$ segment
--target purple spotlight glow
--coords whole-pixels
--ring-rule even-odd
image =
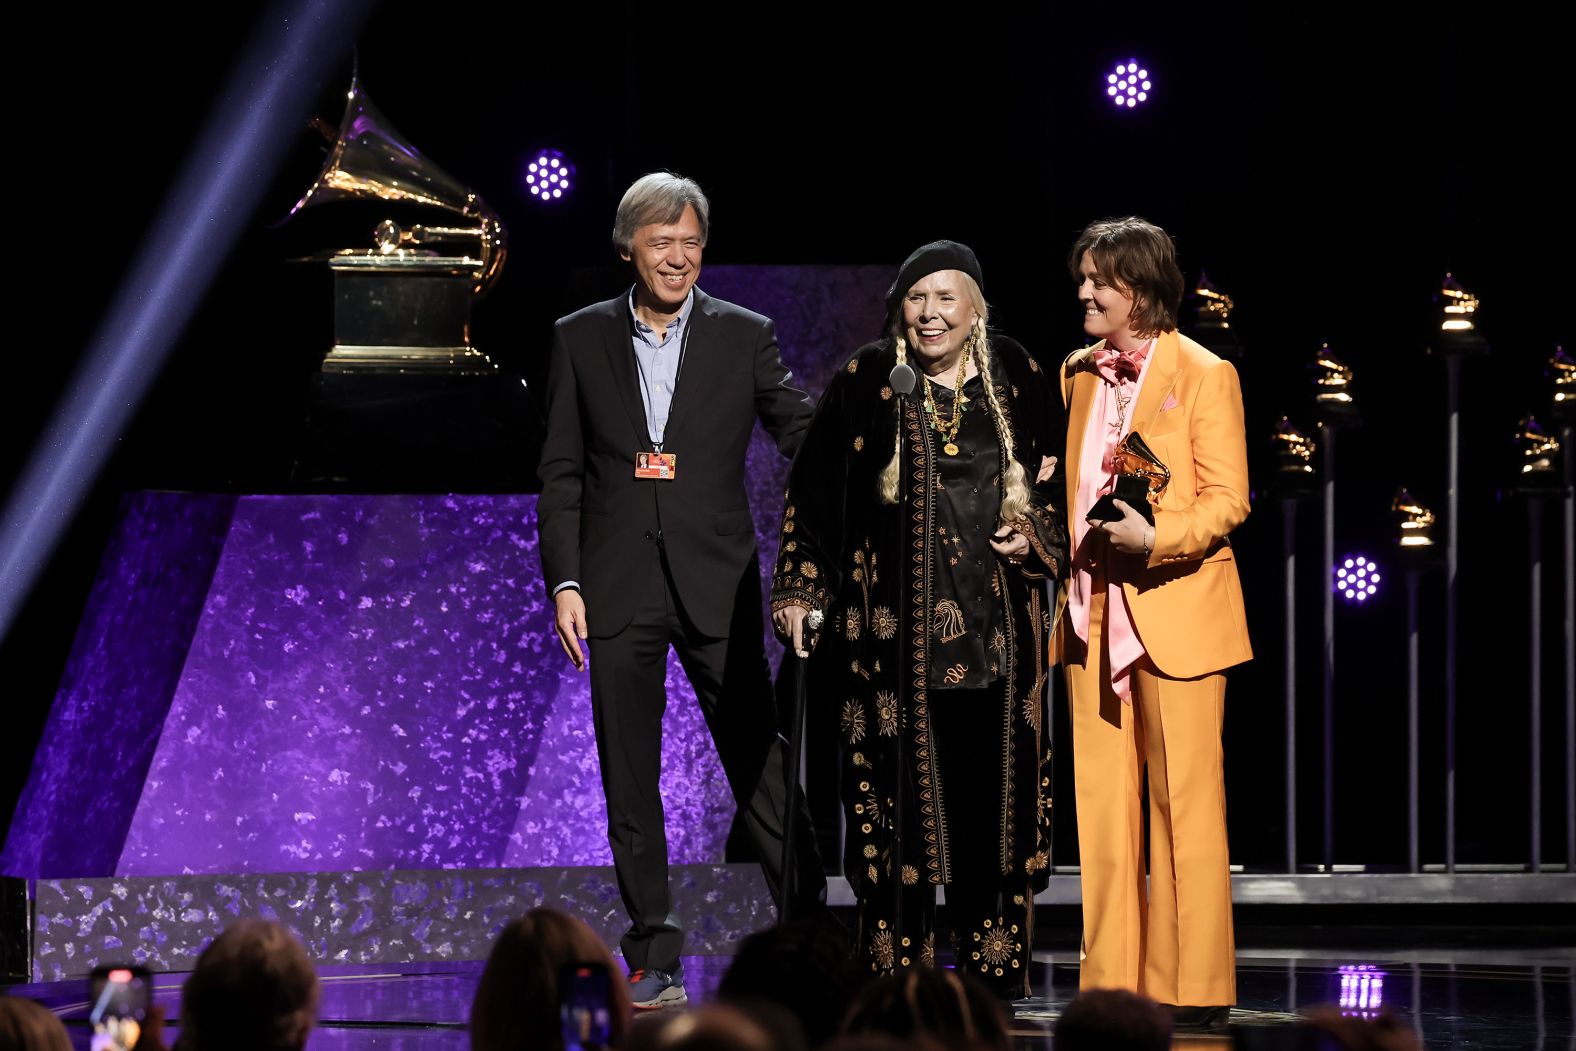
[[[1338,1005],[1343,1015],[1365,1018],[1372,1018],[1377,1016],[1383,1004],[1383,989],[1385,973],[1373,966],[1365,965],[1342,965],[1338,970],[1340,987]]]
[[[1336,569],[1332,585],[1336,593],[1351,601],[1362,603],[1376,594],[1381,577],[1378,565],[1364,556],[1358,555],[1344,559]]]
[[[268,7],[233,66],[230,81],[212,93],[216,101],[116,292],[58,406],[0,513],[0,637],[4,636],[135,409],[239,238],[312,107],[312,96],[355,39],[372,5],[368,0],[283,0]]]
[[[575,166],[563,152],[557,149],[545,148],[531,154],[525,167],[524,182],[525,187],[533,198],[544,203],[550,203],[562,200],[572,189],[575,181]]]
[[[1130,59],[1126,62],[1117,64],[1113,73],[1109,73],[1106,78],[1107,96],[1120,108],[1131,109],[1148,100],[1153,84],[1147,69],[1140,66],[1136,59]]]

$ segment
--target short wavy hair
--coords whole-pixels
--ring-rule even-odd
[[[181,1045],[193,1051],[301,1051],[316,1018],[320,990],[313,965],[298,937],[279,923],[245,917],[232,924],[204,949],[183,988],[181,1005]]]
[[[1097,271],[1107,283],[1132,293],[1134,300],[1130,323],[1137,334],[1147,337],[1174,330],[1185,286],[1172,239],[1163,229],[1137,216],[1101,220],[1088,225],[1076,241],[1069,255],[1068,267],[1075,281],[1082,281],[1081,267],[1083,255],[1089,253]]]
[[[702,246],[709,236],[709,201],[696,181],[665,171],[646,174],[635,181],[624,194],[617,209],[612,237],[615,249],[626,254],[632,250],[634,235],[641,227],[654,224],[665,225],[678,222],[686,207],[694,207],[700,227]]]

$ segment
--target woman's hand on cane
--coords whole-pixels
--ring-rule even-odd
[[[807,607],[800,605],[787,605],[773,612],[772,619],[777,633],[788,642],[798,657],[805,658],[810,655],[805,643],[804,634],[805,624],[811,612]]]

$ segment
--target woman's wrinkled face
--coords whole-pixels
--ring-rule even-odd
[[[927,275],[909,289],[903,300],[903,317],[906,340],[922,369],[932,374],[955,366],[970,332],[979,318],[967,291],[964,273],[956,270],[944,270]]]

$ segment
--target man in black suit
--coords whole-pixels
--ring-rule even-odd
[[[553,592],[559,641],[578,671],[589,664],[582,643],[589,638],[592,705],[616,872],[631,926],[622,943],[636,1007],[657,1007],[686,1001],[678,959],[684,938],[669,901],[663,809],[658,787],[667,648],[674,645],[701,705],[730,785],[762,857],[768,884],[780,904],[786,746],[780,737],[764,648],[756,541],[744,483],[745,453],[757,417],[786,456],[793,456],[808,426],[814,407],[782,363],[771,321],[695,288],[709,225],[709,203],[695,182],[667,173],[652,173],[633,183],[618,207],[613,243],[636,272],[631,292],[557,321],[548,377],[547,427],[539,473],[544,486],[538,507],[544,579]],[[825,883],[801,795],[797,793],[795,902],[824,901]]]

